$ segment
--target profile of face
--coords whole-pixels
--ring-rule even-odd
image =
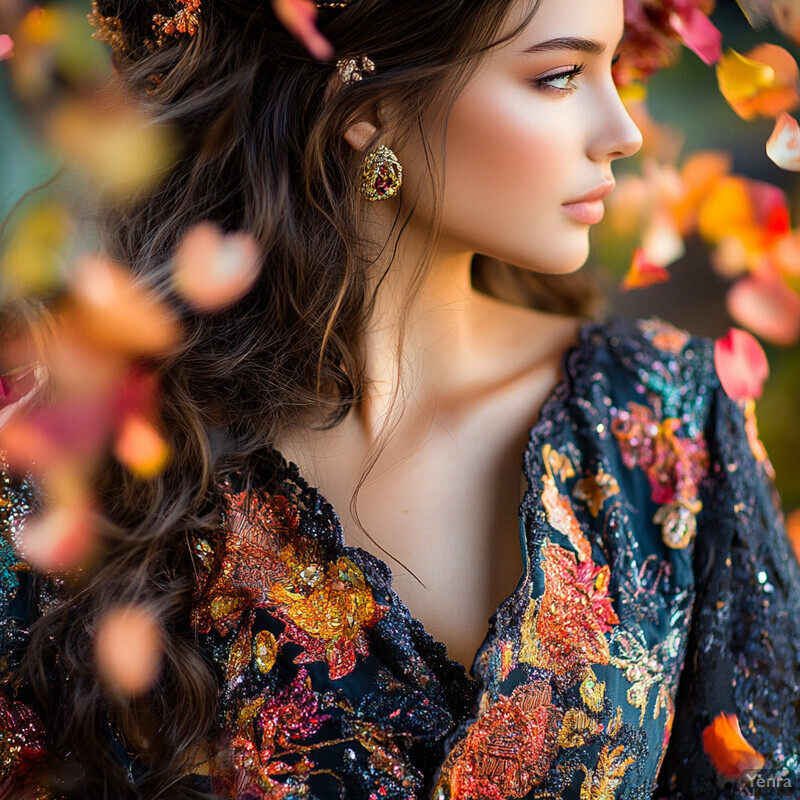
[[[452,108],[446,129],[442,253],[478,252],[541,273],[570,273],[584,264],[589,254],[589,232],[600,204],[576,209],[566,205],[613,182],[613,160],[635,154],[643,144],[641,134],[624,107],[612,78],[612,61],[624,30],[623,0],[542,0],[536,13],[518,37],[491,50]],[[424,149],[414,140],[396,152],[404,171],[404,203],[417,204],[416,226],[425,226],[432,217],[432,203],[424,180],[416,180],[426,172]],[[530,7],[530,0],[514,0],[503,33],[514,30]],[[441,142],[433,142],[433,153]]]

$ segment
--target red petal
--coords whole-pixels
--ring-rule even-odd
[[[715,341],[714,356],[715,367],[721,383],[727,395],[733,399],[748,398],[757,398],[761,396],[764,382],[769,374],[769,365],[763,349],[757,340],[748,332],[732,327],[726,336]]]
[[[643,288],[651,285],[665,282],[670,279],[670,273],[662,267],[647,261],[643,247],[638,247],[634,253],[631,266],[622,283],[621,290],[626,291],[636,288]]]

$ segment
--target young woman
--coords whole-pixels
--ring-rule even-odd
[[[117,538],[92,573],[71,587],[30,570],[11,545],[37,494],[25,480],[5,478],[2,592],[4,691],[0,696],[0,786],[12,797],[223,798],[712,798],[745,796],[744,780],[724,782],[704,748],[705,731],[727,713],[771,770],[800,770],[800,577],[751,413],[725,395],[715,374],[711,344],[657,320],[588,323],[582,299],[561,282],[586,262],[590,228],[613,185],[613,162],[637,152],[642,138],[619,99],[610,71],[623,31],[623,0],[358,0],[320,6],[319,28],[335,45],[338,68],[311,59],[283,30],[266,2],[203,0],[195,36],[153,36],[151,22],[165,8],[153,0],[121,4],[102,0],[93,15],[112,45],[120,79],[181,133],[182,155],[156,191],[106,215],[105,249],[174,301],[188,334],[180,352],[161,364],[161,414],[174,458],[159,478],[143,482],[110,461],[96,477],[96,491]],[[232,308],[197,315],[169,293],[169,256],[190,225],[202,220],[256,235],[264,267],[255,288]],[[156,608],[165,631],[160,676],[146,695],[128,700],[105,690],[94,663],[93,625],[120,597]],[[547,312],[523,302],[544,296]]]

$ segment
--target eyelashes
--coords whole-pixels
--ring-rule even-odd
[[[559,86],[553,85],[553,81],[565,80],[570,81],[576,77],[584,71],[586,67],[585,63],[577,64],[569,70],[533,80],[533,84],[538,88],[563,94],[569,94],[579,88],[571,83],[565,86]],[[612,67],[619,60],[620,56],[618,53],[612,60]]]
[[[577,87],[573,85],[563,86],[556,86],[552,84],[553,81],[564,80],[570,80],[583,72],[586,66],[585,64],[577,64],[570,70],[533,80],[534,84],[543,89],[563,93],[572,93]]]

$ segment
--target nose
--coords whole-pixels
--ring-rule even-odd
[[[597,113],[594,132],[590,139],[589,156],[594,160],[600,162],[633,156],[641,149],[643,141],[642,133],[631,117],[623,102],[613,81],[609,80],[607,87],[600,100],[601,107],[596,109]]]

